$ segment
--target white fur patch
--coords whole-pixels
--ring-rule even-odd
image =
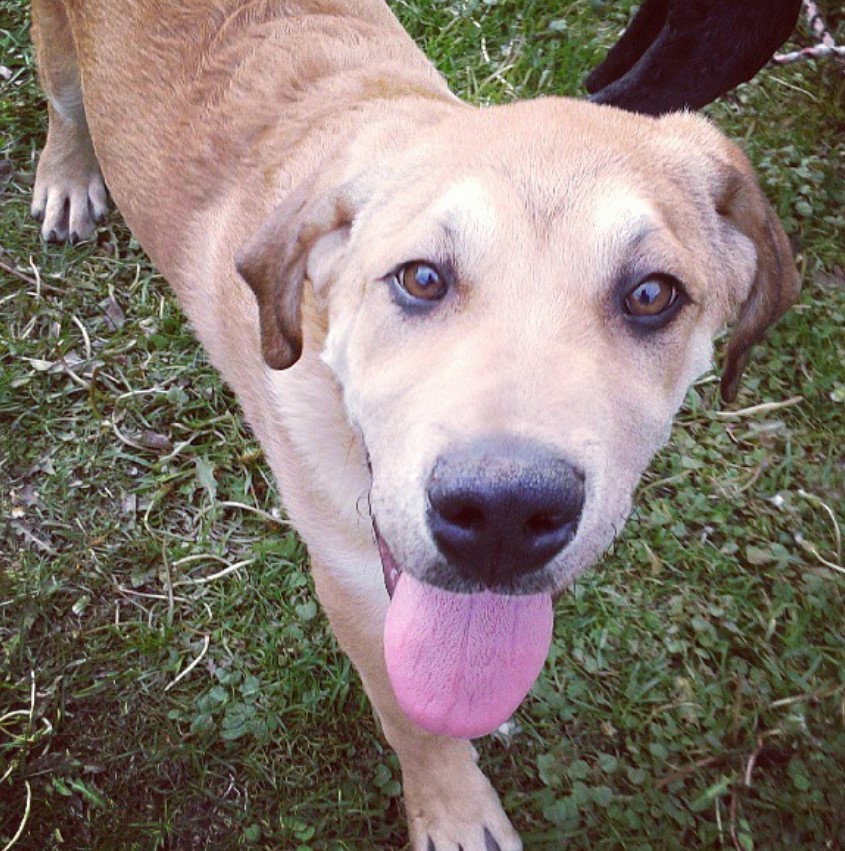
[[[639,195],[623,187],[613,186],[606,192],[597,193],[589,206],[592,223],[592,230],[602,239],[611,237],[623,244],[633,242],[643,230],[660,222],[661,218],[656,209]]]
[[[467,178],[453,184],[432,204],[432,212],[448,226],[457,229],[470,228],[477,233],[493,234],[497,221],[494,206],[487,191],[479,181],[471,178]]]

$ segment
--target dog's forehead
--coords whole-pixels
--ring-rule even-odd
[[[422,213],[412,216],[412,230],[435,235],[438,243],[446,243],[454,253],[468,261],[492,248],[508,246],[507,252],[516,263],[528,253],[566,252],[570,260],[595,263],[599,254],[609,260],[639,243],[647,236],[667,228],[659,200],[637,183],[618,179],[618,175],[580,174],[570,178],[559,173],[528,188],[509,173],[483,170],[448,181]]]
[[[673,165],[661,156],[663,135],[657,123],[613,114],[614,125],[609,133],[597,110],[582,109],[583,105],[557,101],[532,103],[529,109],[494,108],[477,112],[458,126],[440,127],[434,137],[421,138],[380,174],[380,189],[373,194],[355,229],[355,246],[370,276],[380,277],[399,263],[421,259],[454,262],[458,271],[489,287],[494,280],[547,279],[587,293],[611,279],[623,265],[647,254],[667,272],[679,273],[692,254],[682,234],[698,227],[701,211],[676,192],[675,180],[665,167]],[[626,146],[620,139],[626,130],[635,143]]]

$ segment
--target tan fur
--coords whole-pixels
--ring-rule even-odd
[[[38,170],[33,210],[45,216],[44,236],[88,235],[103,204],[101,172],[125,220],[170,282],[213,362],[235,390],[277,478],[289,516],[309,546],[318,593],[343,648],[351,655],[401,764],[414,851],[488,851],[485,829],[503,851],[522,847],[466,742],[432,736],[414,727],[397,707],[382,660],[382,626],[388,601],[366,501],[399,563],[422,580],[434,570],[434,545],[426,527],[425,479],[437,455],[458,441],[504,434],[551,446],[586,472],[586,506],[574,541],[519,589],[559,592],[606,548],[624,521],[638,477],[666,436],[688,386],[711,363],[712,338],[731,318],[740,317],[728,350],[724,392],[731,398],[751,347],[797,296],[797,280],[786,240],[743,155],[702,119],[683,115],[656,120],[558,98],[480,110],[459,102],[379,0],[196,3],[186,0],[35,0],[33,10],[39,67],[51,103],[49,136]],[[660,335],[632,335],[613,298],[613,285],[627,270],[670,273],[684,282],[692,300]],[[390,271],[410,260],[448,261],[459,272],[454,294],[427,318],[404,315],[388,294]]]

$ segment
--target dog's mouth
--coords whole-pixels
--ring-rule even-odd
[[[377,527],[374,527],[376,540],[382,565],[385,585],[388,595],[392,600],[398,580],[402,573],[402,569],[398,565],[384,540],[378,531]]]
[[[517,708],[540,673],[548,653],[552,632],[552,598],[550,594],[514,596],[487,591],[459,593],[436,587],[402,570],[377,529],[376,539],[382,563],[385,585],[391,598],[385,623],[384,648],[386,667],[397,700],[404,713],[419,726],[432,733],[470,739],[488,734],[504,723]]]

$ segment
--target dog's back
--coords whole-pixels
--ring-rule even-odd
[[[91,0],[66,4],[82,84],[85,114],[106,183],[125,219],[159,268],[173,280],[182,264],[181,252],[196,222],[218,206],[228,206],[227,194],[249,199],[249,207],[259,212],[263,197],[278,198],[279,184],[292,183],[311,165],[297,160],[313,156],[314,134],[320,131],[321,119],[336,121],[339,106],[391,95],[383,86],[414,87],[435,96],[451,97],[444,84],[383,4],[367,0],[348,2],[240,2],[233,0],[211,3]]]

